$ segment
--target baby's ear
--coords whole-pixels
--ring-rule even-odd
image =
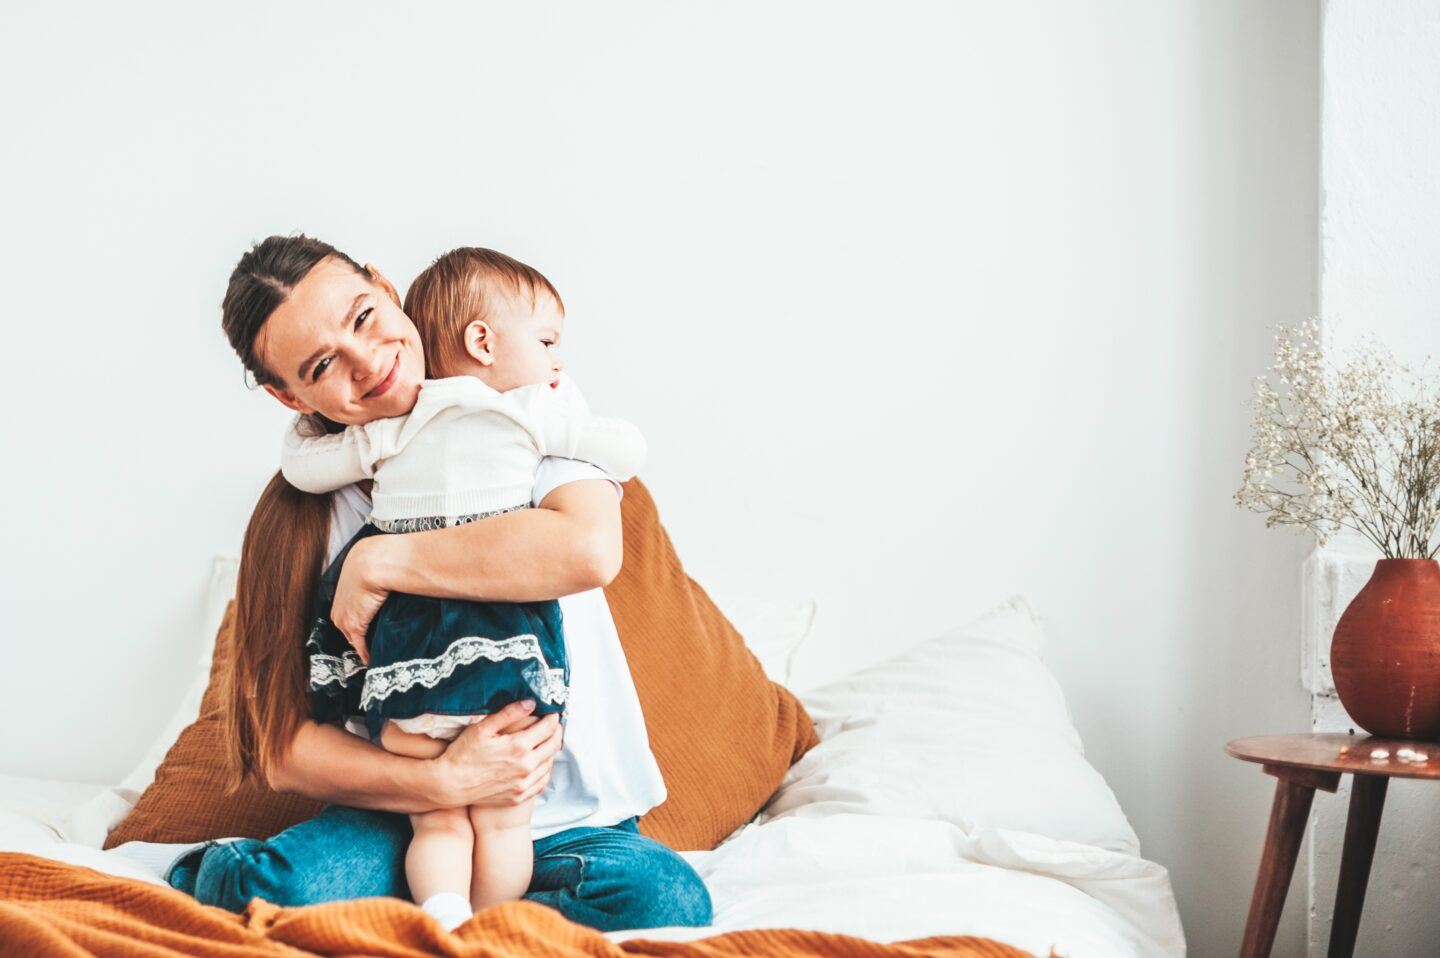
[[[494,357],[492,349],[493,333],[492,329],[483,320],[474,320],[465,327],[463,334],[465,348],[468,355],[477,362],[484,366],[493,365]]]

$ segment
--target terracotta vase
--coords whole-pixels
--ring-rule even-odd
[[[1407,739],[1440,740],[1440,563],[1432,559],[1379,559],[1369,581],[1346,608],[1337,625],[1331,649],[1331,671],[1341,703],[1359,726],[1377,736]]]

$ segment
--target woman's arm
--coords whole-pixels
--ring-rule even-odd
[[[619,570],[623,556],[620,510],[615,486],[609,479],[584,479],[560,485],[547,495],[537,508],[520,510],[452,528],[365,538],[353,546],[342,568],[331,610],[332,623],[358,647],[363,644],[369,624],[391,591],[444,598],[519,602],[552,599],[608,585]]]
[[[338,727],[309,721],[302,723],[289,747],[269,771],[268,782],[277,791],[300,794],[316,800],[348,806],[413,814],[435,809],[474,805],[515,805],[539,794],[548,782],[555,755],[562,745],[558,716],[548,715],[528,728],[517,728],[532,720],[530,706],[517,702],[465,729],[440,757],[426,760],[403,757],[382,750]]]
[[[536,509],[524,509],[457,527],[395,536],[375,536],[356,545],[371,545],[357,572],[363,582],[392,591],[436,597],[504,601],[533,601],[551,599],[607,585],[618,572],[623,554],[619,504],[615,487],[609,480],[595,479],[567,483],[553,490]],[[347,567],[357,551],[352,548]]]

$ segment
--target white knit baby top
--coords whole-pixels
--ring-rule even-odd
[[[312,494],[330,492],[369,477],[374,480],[372,521],[485,514],[529,504],[538,464],[547,455],[590,462],[621,482],[633,476],[643,464],[647,448],[643,435],[632,423],[590,415],[575,383],[562,373],[557,389],[545,383],[499,392],[475,377],[461,376],[422,381],[415,407],[405,416],[378,419],[331,435],[306,435],[307,421],[298,416],[287,432],[282,453],[282,471],[289,484]]]

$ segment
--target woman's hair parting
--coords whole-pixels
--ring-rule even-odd
[[[533,303],[542,292],[553,297],[563,314],[564,306],[559,293],[550,281],[536,269],[495,250],[475,247],[459,247],[443,254],[414,279],[407,291],[403,308],[419,331],[429,377],[454,375],[464,358],[463,331],[475,319],[489,322],[491,299],[497,295],[528,295]]]
[[[231,274],[222,306],[222,327],[232,347],[256,385],[280,385],[280,378],[267,369],[256,354],[255,341],[260,331],[273,312],[287,299],[294,289],[319,262],[332,257],[348,265],[358,273],[366,274],[365,270],[351,258],[323,241],[300,234],[293,236],[273,235],[256,244],[242,256]]]

